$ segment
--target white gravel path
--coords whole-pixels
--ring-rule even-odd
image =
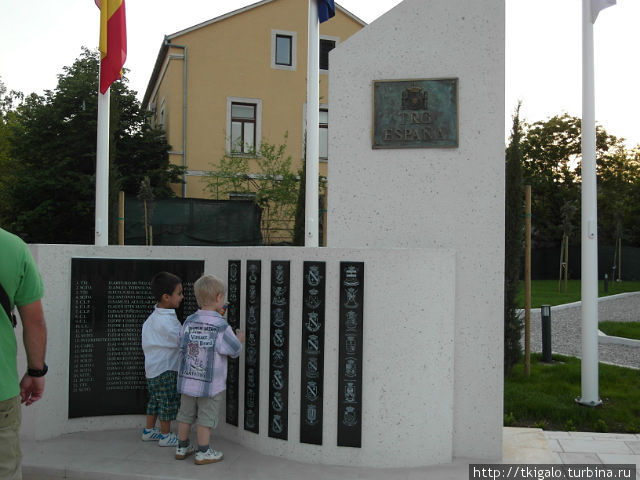
[[[551,344],[553,353],[578,357],[581,357],[581,305],[579,301],[569,304],[551,307]],[[634,292],[599,298],[599,321],[617,321],[621,322],[632,321],[640,321],[640,292]],[[605,363],[640,369],[640,341],[624,344],[610,343],[602,338],[599,342],[599,361]],[[531,309],[531,352],[542,352],[541,320],[540,309]],[[522,319],[524,325],[524,311],[520,311]],[[524,343],[524,326],[523,328],[523,345]]]

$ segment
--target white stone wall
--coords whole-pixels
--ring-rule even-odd
[[[453,402],[455,255],[451,249],[345,249],[321,248],[102,247],[71,245],[33,245],[32,251],[42,273],[45,285],[44,309],[48,328],[47,362],[50,366],[44,399],[23,411],[23,436],[30,439],[43,439],[77,431],[143,427],[145,417],[139,414],[68,419],[71,258],[174,259],[205,260],[205,273],[212,273],[227,279],[228,260],[242,260],[242,290],[241,327],[245,328],[245,291],[246,260],[262,260],[261,364],[260,431],[258,435],[224,423],[224,417],[214,433],[248,446],[264,454],[280,456],[304,462],[354,466],[403,467],[452,462]],[[364,315],[362,448],[337,447],[339,261],[360,261],[365,262]],[[323,446],[303,444],[299,441],[302,314],[302,270],[304,261],[326,261],[326,306]],[[290,260],[291,273],[289,403],[289,440],[283,441],[267,437],[269,338],[270,264],[271,260]],[[240,413],[239,424],[243,426],[244,354],[240,358]],[[25,357],[21,355],[19,369],[25,369]]]
[[[331,247],[374,248],[411,247],[450,248],[455,250],[454,414],[453,456],[492,459],[502,458],[503,384],[503,275],[504,251],[504,0],[405,0],[392,10],[331,51],[329,131],[328,243]],[[458,78],[459,148],[372,150],[372,81],[401,79]]]

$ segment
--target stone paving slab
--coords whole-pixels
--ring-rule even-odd
[[[637,480],[640,480],[640,441],[637,434],[602,433],[592,432],[544,432],[551,450],[558,455],[562,463],[567,464],[635,464]]]
[[[584,439],[562,439],[558,441],[564,452],[579,452],[583,453],[587,452],[631,455],[634,453],[626,444],[623,440],[606,440]]]

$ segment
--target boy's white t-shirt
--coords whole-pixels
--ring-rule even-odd
[[[167,371],[178,371],[179,353],[179,345],[178,340],[181,328],[181,325],[177,317],[174,309],[168,309],[160,308],[156,306],[154,311],[143,324],[142,329],[142,347],[145,357],[145,370],[146,378],[154,378]]]

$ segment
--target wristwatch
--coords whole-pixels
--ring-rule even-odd
[[[45,362],[44,365],[42,369],[41,370],[29,368],[27,370],[27,375],[33,377],[43,377],[48,371],[48,367]]]

